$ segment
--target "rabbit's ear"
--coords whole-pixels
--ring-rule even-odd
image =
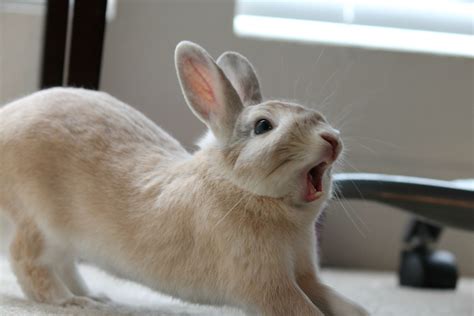
[[[231,135],[236,120],[243,108],[242,102],[234,88],[218,65],[214,61],[210,55],[201,47],[191,42],[183,41],[178,44],[175,53],[175,63],[181,87],[187,103],[196,116],[209,126],[216,138],[226,142]]]
[[[236,90],[245,106],[258,104],[262,102],[262,96],[259,81],[254,68],[247,58],[235,52],[225,52],[217,59],[217,63],[221,68]]]

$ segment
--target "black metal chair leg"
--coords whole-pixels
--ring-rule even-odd
[[[399,272],[399,285],[423,288],[454,289],[456,287],[458,276],[458,271],[456,261],[454,255],[447,251],[434,249],[434,245],[441,235],[442,227],[417,219],[412,219],[408,226],[404,238],[404,242],[405,246],[401,253]]]

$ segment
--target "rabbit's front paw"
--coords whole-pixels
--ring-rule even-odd
[[[107,296],[105,294],[99,293],[97,294],[88,296],[88,297],[97,302],[101,303],[106,304],[111,302],[111,299]]]
[[[359,305],[352,302],[344,301],[343,303],[341,300],[341,304],[337,306],[333,306],[333,311],[332,315],[335,316],[369,316],[370,314],[367,310]]]
[[[74,296],[72,297],[67,299],[63,301],[60,305],[64,307],[69,307],[73,306],[81,308],[100,308],[104,304],[93,298],[88,297],[84,296]]]

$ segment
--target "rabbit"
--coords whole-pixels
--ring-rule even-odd
[[[332,191],[331,168],[344,148],[338,132],[321,113],[298,104],[276,100],[263,100],[257,75],[249,60],[236,52],[225,52],[215,61],[202,47],[185,40],[176,46],[175,64],[182,92],[190,110],[210,129],[192,155],[175,139],[138,111],[106,93],[77,88],[51,88],[14,101],[0,109],[0,207],[12,220],[16,227],[10,246],[11,266],[26,297],[37,302],[66,306],[97,307],[107,305],[107,298],[92,295],[78,272],[77,261],[84,260],[120,277],[140,283],[155,290],[193,303],[234,306],[251,315],[368,315],[367,311],[322,283],[319,279],[315,223]]]

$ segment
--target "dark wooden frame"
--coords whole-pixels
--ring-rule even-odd
[[[99,86],[105,27],[107,0],[75,0],[73,9],[69,7],[69,0],[48,0],[45,26],[41,81],[41,89],[56,86],[74,86],[97,90]],[[72,27],[68,37],[68,26]],[[65,55],[69,52],[69,56]]]
[[[62,86],[63,84],[65,57],[69,7],[69,0],[47,0],[46,13],[44,32],[44,36],[41,77],[41,89],[43,89],[55,86]]]

